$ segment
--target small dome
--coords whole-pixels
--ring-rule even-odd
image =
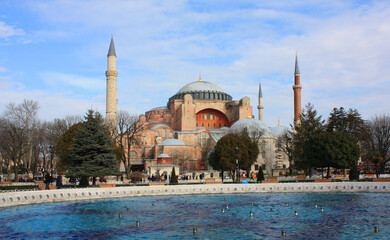
[[[233,124],[228,131],[228,134],[232,133],[237,134],[242,134],[245,130],[247,131],[249,136],[254,136],[259,133],[262,133],[262,136],[268,136],[266,137],[272,136],[269,127],[263,122],[259,120],[251,118],[245,118],[247,119],[242,119]]]
[[[158,145],[163,146],[185,146],[185,143],[183,141],[176,139],[168,139],[164,141],[160,144]]]
[[[161,153],[157,158],[170,158],[170,156],[169,155],[165,153]]]
[[[159,128],[164,127],[162,128],[167,128],[171,129],[172,128],[164,124],[159,124],[154,126],[150,129],[153,131],[154,131]]]
[[[273,136],[278,137],[279,137],[285,132],[289,130],[289,128],[285,126],[274,126],[276,127],[272,127],[270,130]]]
[[[220,87],[213,83],[205,81],[197,81],[190,83],[182,87],[177,93],[184,93],[200,91],[223,92],[223,91]]]

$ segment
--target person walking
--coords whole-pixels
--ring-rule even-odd
[[[49,186],[52,181],[53,180],[51,175],[47,172],[46,172],[44,180],[44,182],[46,185],[46,190],[49,190]]]
[[[61,174],[58,174],[57,178],[56,179],[56,188],[59,189],[61,188],[63,184],[62,183],[62,178]]]

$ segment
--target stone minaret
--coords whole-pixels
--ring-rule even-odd
[[[295,63],[294,82],[293,88],[294,94],[294,122],[300,123],[301,105],[301,91],[302,87],[300,84],[300,74],[299,70],[297,56],[297,52],[296,55]]]
[[[258,105],[257,107],[259,111],[258,115],[259,114],[258,120],[259,119],[261,121],[263,121],[263,111],[264,107],[262,103],[262,97],[261,82],[259,82],[259,88],[258,101]]]
[[[106,121],[110,128],[110,129],[114,129],[116,127],[117,119],[117,78],[118,73],[116,70],[116,55],[114,43],[113,38],[113,36],[112,36],[110,45],[107,57],[108,58],[106,75],[107,79],[107,83],[106,104]]]

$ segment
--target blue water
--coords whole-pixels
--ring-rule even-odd
[[[229,239],[233,238],[248,239],[390,239],[390,194],[372,193],[335,193],[331,194],[307,193],[274,193],[272,194],[235,194],[134,197],[85,201],[56,203],[14,207],[0,210],[0,239]],[[379,226],[380,232],[374,233],[374,226]],[[281,230],[286,230],[286,236],[282,237]],[[197,233],[193,235],[193,228],[197,228]],[[136,221],[140,221],[140,226],[136,227]],[[252,210],[253,218],[249,217]]]

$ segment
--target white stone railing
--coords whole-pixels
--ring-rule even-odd
[[[109,198],[140,196],[167,195],[190,194],[225,193],[261,193],[284,192],[390,192],[390,182],[343,182],[313,183],[286,183],[264,184],[219,184],[179,185],[155,186],[114,187],[112,188],[89,188],[67,189],[32,191],[16,192],[0,193],[0,207],[4,207],[17,205],[63,201],[68,201],[92,199]]]

